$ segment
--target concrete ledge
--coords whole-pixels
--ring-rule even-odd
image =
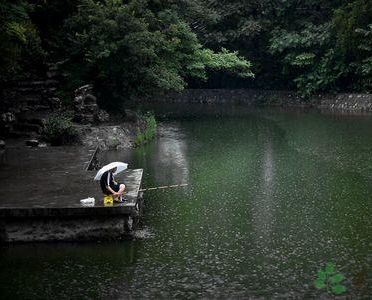
[[[130,234],[131,230],[127,224],[129,223],[129,216],[125,217],[119,216],[111,216],[108,218],[104,216],[91,216],[82,218],[81,217],[61,218],[25,218],[9,219],[3,220],[0,229],[0,243],[25,242],[60,241],[78,241],[117,239]]]
[[[101,216],[130,215],[134,213],[134,206],[135,205],[131,204],[127,206],[126,205],[111,207],[75,207],[53,208],[47,208],[43,207],[37,208],[0,208],[0,218],[13,218],[54,217],[65,217],[88,216]]]
[[[142,195],[139,191],[142,181],[143,169],[126,170],[117,176],[118,181],[126,184],[127,190],[125,203],[115,203],[109,206],[104,205],[102,192],[97,181],[93,181],[96,171],[85,171],[86,164],[91,162],[91,157],[94,150],[81,147],[52,147],[45,149],[34,149],[22,147],[7,148],[6,158],[0,166],[0,181],[2,185],[2,192],[0,196],[0,243],[44,241],[70,241],[116,239],[130,235],[141,215],[143,202]],[[95,206],[83,206],[79,200],[92,195],[95,199]]]
[[[135,206],[127,206],[123,205],[114,207],[95,207],[73,208],[30,208],[0,209],[0,243],[26,242],[65,241],[81,241],[98,240],[119,239],[130,236],[139,222],[143,209],[143,204],[142,193],[140,193]]]

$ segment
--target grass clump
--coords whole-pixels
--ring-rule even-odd
[[[154,138],[156,134],[156,129],[157,125],[155,117],[152,113],[147,112],[145,115],[141,115],[138,121],[139,122],[138,131],[137,135],[134,141],[134,145],[137,147],[146,143]]]
[[[78,132],[71,120],[72,119],[65,115],[56,115],[49,117],[46,121],[43,133],[43,137],[46,141],[51,143],[52,146],[69,145],[79,142],[79,137]]]

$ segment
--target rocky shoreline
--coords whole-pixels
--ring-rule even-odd
[[[102,125],[98,126],[86,125],[76,125],[80,138],[82,144],[90,148],[93,147],[98,146],[100,150],[108,150],[119,149],[132,148],[135,146],[134,141],[137,134],[137,129],[135,124],[127,122],[117,125]]]
[[[94,147],[98,146],[101,150],[131,148],[136,146],[135,141],[136,137],[146,126],[141,118],[134,111],[126,110],[123,116],[114,118],[98,107],[96,98],[93,92],[93,86],[89,84],[82,86],[74,91],[73,108],[66,111],[61,108],[61,101],[56,95],[59,75],[58,70],[58,64],[51,66],[46,81],[21,82],[12,96],[15,102],[2,105],[0,123],[0,149],[5,149],[4,139],[11,138],[24,139],[26,145],[35,147],[39,146],[46,147],[42,136],[46,121],[50,115],[60,115],[67,114],[71,116],[74,128],[78,135],[78,139],[83,146]],[[337,111],[343,113],[347,112],[351,113],[358,112],[368,113],[372,112],[372,94],[353,94],[315,95],[308,99],[304,99],[294,92],[284,91],[257,90],[239,89],[235,90],[217,89],[187,89],[181,92],[172,92],[162,96],[141,99],[140,103],[147,102],[154,104],[172,103],[214,105],[227,104],[240,104],[250,106],[266,106],[286,108],[298,107],[309,108],[317,108],[323,111]]]
[[[62,108],[60,100],[56,97],[50,97],[55,95],[56,88],[58,81],[53,79],[53,90],[51,91],[49,87],[50,76],[54,76],[53,78],[58,78],[58,73],[55,66],[53,68],[54,72],[48,75],[47,83],[43,81],[32,81],[19,83],[20,88],[14,88],[14,93],[7,98],[7,106],[4,102],[1,108],[0,129],[0,148],[4,149],[6,145],[5,140],[19,140],[15,143],[18,145],[23,142],[25,146],[36,147],[47,147],[47,141],[45,135],[45,130],[47,126],[48,120],[52,115],[55,122],[63,122],[67,119],[72,119],[69,125],[76,136],[74,143],[79,143],[89,148],[98,146],[101,150],[130,148],[135,146],[134,141],[137,135],[144,127],[141,117],[134,112],[126,109],[122,116],[111,116],[105,111],[99,108],[97,104],[97,100],[93,92],[93,86],[89,84],[80,87],[74,91],[74,97],[72,103],[72,108],[67,109]],[[39,96],[39,94],[49,96],[47,97]]]

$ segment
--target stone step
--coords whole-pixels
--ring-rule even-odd
[[[42,96],[39,92],[38,94],[30,95],[25,95],[25,96],[20,98],[19,101],[25,102],[28,103],[39,103],[43,101],[43,97]]]
[[[9,136],[16,138],[21,137],[31,138],[35,137],[39,137],[40,135],[36,132],[29,132],[14,130],[13,129],[9,131]]]
[[[87,124],[94,123],[95,119],[94,115],[90,114],[83,114],[79,113],[81,114],[75,114],[74,119],[75,122],[83,124]]]
[[[56,70],[49,70],[50,71],[47,71],[46,75],[49,79],[58,78],[56,77],[60,76],[60,72]]]
[[[32,108],[38,105],[48,105],[48,103],[47,99],[43,99],[29,98],[17,97],[16,100],[17,105],[20,111],[29,111],[34,109]]]
[[[44,91],[47,92],[50,94],[54,94],[56,92],[57,88],[55,87],[49,87]]]
[[[43,127],[40,125],[39,124],[25,123],[18,122],[13,125],[13,130],[20,132],[35,132],[39,134],[41,134]]]
[[[49,105],[46,105],[38,104],[36,105],[23,105],[20,109],[19,113],[23,114],[24,113],[41,112],[46,112],[44,113],[50,112],[52,111]]]
[[[20,87],[16,88],[16,92],[19,94],[29,94],[36,95],[41,94],[39,93],[47,87],[43,86],[38,86],[36,87]]]
[[[38,100],[26,100],[25,104],[28,106],[31,106],[32,107],[36,105],[42,105],[46,104],[45,101],[46,100],[42,100],[36,101]]]
[[[32,108],[33,111],[40,112],[51,111],[51,109],[49,105],[34,105]]]
[[[57,85],[58,85],[59,82],[57,80],[51,79],[46,79],[48,80],[40,81],[21,82],[16,85],[18,86],[17,90],[21,90],[25,91],[30,90],[38,90],[43,89],[49,87],[53,87]]]
[[[41,80],[36,80],[34,81],[22,81],[18,82],[18,84],[16,85],[23,87],[29,87],[33,86],[31,87],[41,86],[45,85],[45,81]]]
[[[49,105],[37,104],[33,104],[35,105],[23,105],[20,109],[20,113],[24,113],[39,112],[51,112],[51,109]]]
[[[48,114],[46,113],[34,112],[31,112],[27,113],[22,113],[17,116],[18,122],[23,123],[34,124],[42,126],[44,126],[45,123],[47,118],[48,118]]]
[[[57,80],[51,79],[49,79],[45,81],[45,85],[49,87],[51,86],[55,86],[58,85],[59,82]]]
[[[31,88],[17,88],[16,91],[16,95],[14,96],[23,97],[36,97],[40,96],[45,97],[49,95],[53,95],[57,89],[56,88],[48,87],[44,87],[42,88],[35,88],[37,89]]]
[[[32,107],[36,105],[44,105],[48,104],[48,101],[40,93],[38,94],[17,96],[16,100],[19,105],[19,107],[29,106]]]
[[[97,111],[98,107],[96,106],[84,106],[83,108],[79,109],[79,113],[88,114],[93,114]]]
[[[36,126],[43,127],[45,125],[46,121],[46,119],[19,119],[19,122],[22,124],[26,124]]]

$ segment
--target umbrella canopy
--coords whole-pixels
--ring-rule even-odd
[[[113,162],[111,163],[106,165],[101,168],[97,173],[94,179],[95,180],[100,180],[103,174],[108,171],[114,168],[117,168],[116,172],[113,174],[115,175],[127,169],[128,164],[121,162]]]

